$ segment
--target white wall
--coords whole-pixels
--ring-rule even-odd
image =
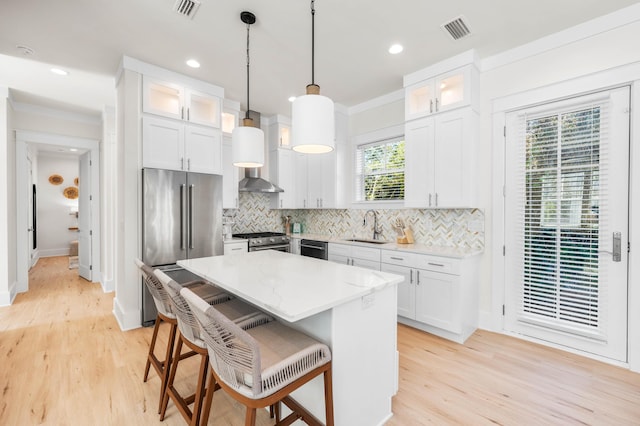
[[[64,189],[68,187],[75,187],[74,180],[79,175],[79,164],[78,157],[48,153],[40,153],[38,158],[37,203],[37,228],[39,257],[69,255],[70,241],[78,239],[77,231],[67,229],[71,227],[78,227],[76,215],[70,215],[71,208],[77,212],[78,204],[78,199],[69,199],[63,196]],[[57,174],[63,177],[64,181],[61,185],[52,185],[49,181],[49,177],[53,174]]]
[[[0,86],[0,181],[5,181],[0,186],[0,306],[9,305],[14,299],[16,292],[16,254],[15,239],[16,217],[15,211],[11,206],[15,205],[15,192],[11,189],[15,187],[15,147],[14,132],[12,131],[13,111],[9,98],[9,92],[8,88]]]

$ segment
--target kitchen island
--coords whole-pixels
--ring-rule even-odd
[[[396,327],[397,303],[397,285],[404,280],[402,276],[343,265],[277,251],[267,250],[231,256],[221,256],[183,260],[178,264],[276,317],[281,321],[310,335],[328,345],[332,349],[334,413],[336,425],[382,425],[392,416],[391,398],[397,392],[398,370]],[[291,395],[320,420],[324,422],[323,378],[318,377]]]

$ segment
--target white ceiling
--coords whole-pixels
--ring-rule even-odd
[[[115,105],[114,77],[121,59],[125,55],[223,87],[227,97],[241,102],[246,108],[246,26],[239,20],[240,11],[247,10],[256,14],[257,22],[251,28],[251,108],[265,115],[277,113],[290,115],[289,95],[302,95],[307,84],[311,82],[311,29],[310,2],[302,0],[254,0],[236,1],[204,0],[192,21],[172,11],[175,0],[136,0],[118,1],[90,0],[22,0],[0,2],[0,84],[14,89],[13,96],[17,101],[97,115],[105,105]],[[316,61],[315,80],[324,95],[347,107],[402,88],[402,76],[474,47],[484,58],[636,3],[631,0],[540,0],[536,1],[492,0],[454,0],[435,2],[420,0],[317,0],[316,5]],[[439,27],[444,23],[463,14],[473,35],[455,42]],[[391,43],[403,43],[404,51],[395,57],[386,52]],[[51,65],[67,69],[71,75],[60,77],[48,72]],[[203,66],[195,71],[184,64],[188,58],[197,58]],[[22,56],[17,45],[26,45],[35,51],[32,55]]]

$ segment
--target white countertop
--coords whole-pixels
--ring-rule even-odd
[[[365,269],[272,250],[268,250],[227,256],[217,256],[177,261],[178,265],[210,281],[233,294],[288,322],[295,322],[313,315],[402,282],[405,278],[399,275]]]
[[[291,234],[291,238],[308,239],[343,244],[398,251],[454,258],[465,258],[477,255],[483,253],[482,249],[465,248],[448,246],[440,246],[420,244],[398,244],[395,242],[389,242],[382,244],[361,242],[347,241],[348,237],[342,237],[314,234],[306,234]]]

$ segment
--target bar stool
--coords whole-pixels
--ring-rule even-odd
[[[176,316],[170,303],[169,296],[162,285],[157,279],[153,273],[153,269],[144,263],[139,259],[135,259],[135,263],[142,273],[143,280],[152,297],[157,310],[157,314],[144,372],[143,381],[147,381],[151,365],[161,379],[161,388],[158,409],[158,413],[160,413],[171,366],[177,326]],[[214,300],[221,294],[227,295],[222,290],[211,285],[206,285],[205,281],[195,281],[185,285],[189,287],[201,297],[206,300]],[[162,323],[168,323],[170,327],[164,359],[160,361],[155,354],[155,347],[160,327]],[[190,354],[184,354],[185,357]]]
[[[246,406],[245,426],[255,426],[257,408],[263,408],[276,404],[276,424],[290,424],[298,418],[311,425],[319,424],[316,418],[288,395],[320,374],[324,375],[324,389],[326,424],[334,426],[331,367],[331,352],[327,346],[300,332],[284,325],[265,315],[269,320],[264,324],[244,329],[241,323],[234,323],[214,306],[209,305],[188,289],[182,289],[181,294],[189,305],[200,327],[208,349],[212,370],[208,385],[210,389],[217,384],[237,401]],[[292,410],[291,414],[281,421],[279,406],[281,401]]]
[[[201,419],[202,405],[205,394],[205,384],[209,362],[208,352],[200,334],[200,329],[188,305],[179,292],[184,288],[160,271],[155,271],[155,275],[164,287],[169,296],[172,307],[176,315],[178,327],[180,331],[173,358],[173,362],[167,384],[167,389],[164,395],[161,410],[161,421],[164,419],[170,397],[189,425],[198,425]],[[200,355],[201,359],[196,390],[194,394],[189,396],[184,396],[179,393],[174,385],[175,378],[179,361],[183,359],[180,354],[184,343],[193,353]],[[214,300],[206,300],[190,289],[191,293],[205,304],[214,304],[230,318],[248,324],[254,323],[261,313],[252,306],[225,293]],[[189,407],[190,403],[194,404],[193,411]]]

